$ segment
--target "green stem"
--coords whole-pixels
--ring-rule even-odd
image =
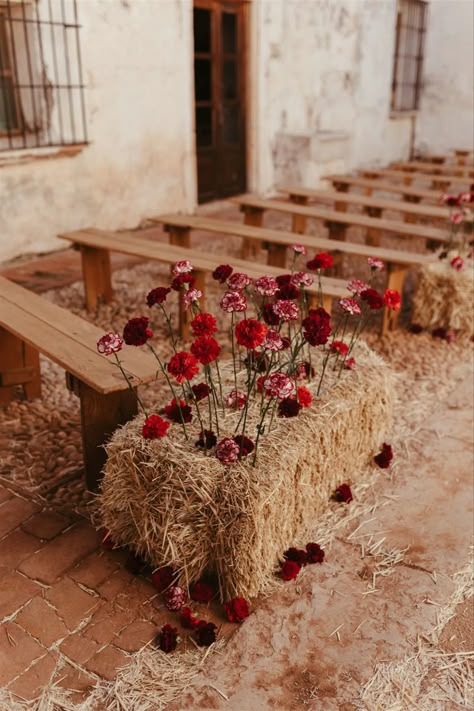
[[[143,411],[146,417],[148,417],[148,413],[141,399],[138,394],[137,390],[133,387],[130,381],[129,377],[126,373],[122,365],[121,361],[120,361],[116,352],[113,353],[117,362],[112,365],[116,365],[120,370],[124,378],[125,379],[130,390],[134,395]]]
[[[154,356],[158,363],[162,372],[166,379],[171,391],[179,412],[184,434],[186,439],[189,439],[180,403],[180,398],[178,397],[173,385],[163,364],[161,360],[152,345],[147,341],[147,346]]]

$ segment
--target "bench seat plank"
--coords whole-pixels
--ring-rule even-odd
[[[466,176],[468,179],[474,177],[474,171],[472,168],[464,166],[459,166],[455,164],[436,165],[435,163],[423,161],[402,161],[393,163],[389,166],[396,170],[400,170],[409,172],[414,171],[425,173],[429,173],[441,176],[445,174],[457,176]]]
[[[406,185],[410,185],[413,181],[422,182],[431,182],[435,188],[436,184],[458,186],[457,190],[468,190],[470,182],[468,177],[444,174],[440,175],[421,172],[390,169],[369,169],[358,170],[362,176],[370,178],[387,178],[394,180],[403,181]]]
[[[370,194],[374,191],[379,192],[395,193],[402,194],[405,200],[427,200],[435,203],[439,203],[442,191],[438,190],[431,190],[416,188],[391,182],[365,178],[359,176],[336,174],[324,176],[321,179],[331,182],[336,190],[342,189],[346,189],[351,186],[363,188]]]

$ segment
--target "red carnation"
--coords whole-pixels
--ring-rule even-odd
[[[215,624],[211,622],[207,622],[204,620],[199,620],[196,630],[196,641],[199,646],[209,646],[215,642],[217,637],[217,628]]]
[[[353,500],[351,489],[349,485],[344,483],[337,487],[334,493],[333,497],[336,501],[341,502],[348,503]]]
[[[217,323],[216,318],[212,315],[208,313],[199,313],[193,319],[190,324],[193,336],[195,337],[204,336],[210,336],[217,331]]]
[[[303,334],[306,341],[313,346],[322,345],[327,343],[331,331],[330,320],[330,316],[322,307],[315,309],[310,309],[308,313],[308,317],[304,319],[302,323],[303,327]]]
[[[298,401],[301,407],[305,408],[310,406],[312,402],[312,396],[309,390],[305,386],[301,386],[297,388]]]
[[[378,310],[384,307],[384,301],[382,297],[376,290],[372,288],[368,288],[362,292],[360,298],[364,301],[366,301],[371,310]]]
[[[174,572],[172,566],[165,566],[158,569],[153,573],[151,578],[153,584],[158,591],[162,592],[168,588],[173,583],[174,577]]]
[[[283,580],[287,581],[295,579],[298,575],[300,571],[301,567],[298,563],[292,560],[285,560],[281,565],[281,575]]]
[[[238,344],[249,349],[253,350],[262,344],[266,334],[267,330],[266,326],[259,321],[258,320],[249,318],[250,319],[244,319],[237,324],[235,328],[235,334]]]
[[[393,453],[391,445],[387,444],[388,443],[383,443],[381,452],[374,456],[374,460],[377,465],[381,468],[388,468],[393,457]]]
[[[198,581],[191,587],[190,591],[190,595],[191,599],[197,602],[204,603],[209,603],[213,598],[215,594],[213,587],[208,583],[204,581]]]
[[[165,302],[168,294],[170,293],[171,289],[166,287],[157,287],[149,292],[146,298],[147,304],[150,307],[158,303],[159,304]]]
[[[200,432],[200,438],[195,442],[195,446],[202,449],[207,449],[205,450],[211,449],[215,446],[217,442],[217,438],[214,432],[210,430],[205,430]]]
[[[189,607],[182,607],[180,613],[180,621],[183,627],[187,629],[196,629],[198,625],[199,621],[198,616],[197,618],[197,613],[193,612]]]
[[[445,340],[449,343],[453,342],[455,339],[455,334],[453,330],[441,327],[437,327],[432,332],[432,336],[435,338],[439,338]]]
[[[285,560],[289,560],[297,563],[301,567],[307,564],[307,552],[302,549],[298,549],[294,547],[291,547],[284,552],[284,556]]]
[[[340,354],[344,356],[348,353],[348,346],[345,342],[338,340],[334,340],[331,344],[331,350]]]
[[[204,365],[208,364],[215,361],[221,350],[220,346],[212,336],[199,336],[192,344],[190,349],[193,355]]]
[[[319,544],[313,543],[311,542],[306,545],[307,558],[307,562],[311,564],[318,563],[322,563],[326,554]]]
[[[414,334],[418,334],[422,332],[423,330],[423,326],[419,325],[421,324],[413,323],[410,327],[410,332]]]
[[[279,324],[279,318],[273,310],[273,303],[267,303],[263,305],[262,312],[262,317],[266,324],[270,326],[274,326]]]
[[[159,415],[153,414],[147,417],[142,428],[142,436],[146,439],[158,439],[164,437],[167,433],[170,423],[165,421]]]
[[[300,294],[300,290],[293,284],[289,283],[280,287],[276,293],[276,299],[283,301],[295,300],[299,298]]]
[[[254,449],[254,444],[251,439],[243,435],[237,435],[233,437],[234,442],[239,446],[240,456],[246,456],[251,453]]]
[[[175,377],[178,383],[182,383],[185,380],[191,380],[199,371],[198,361],[196,359],[192,354],[183,351],[175,354],[170,360],[168,367],[168,372]]]
[[[174,277],[171,283],[171,288],[174,290],[179,292],[183,287],[184,285],[188,284],[190,289],[194,286],[195,278],[191,273],[187,272],[185,273],[181,273]]]
[[[165,624],[156,638],[156,642],[161,650],[166,653],[169,653],[175,650],[179,640],[177,627],[175,628],[168,624]]]
[[[215,269],[212,274],[213,279],[221,283],[225,283],[234,270],[230,265],[221,264]]]
[[[307,262],[307,268],[313,271],[321,269],[326,269],[332,267],[334,263],[333,256],[327,253],[323,252],[315,255],[313,259]]]
[[[239,623],[248,617],[250,613],[248,603],[244,598],[234,598],[229,601],[223,604],[227,617],[230,622]]]
[[[388,290],[388,289],[384,291],[383,300],[386,307],[395,310],[399,310],[401,306],[401,298],[400,293],[396,290]]]
[[[302,407],[300,403],[293,397],[288,397],[280,401],[278,407],[278,416],[288,418],[296,417],[299,413]]]
[[[190,386],[193,393],[194,399],[199,402],[210,394],[210,388],[205,382]]]
[[[123,332],[123,338],[126,344],[130,345],[139,346],[144,345],[153,335],[152,331],[148,328],[149,320],[147,317],[137,317],[129,320],[125,326]]]
[[[186,404],[186,402],[180,399],[179,403],[173,398],[170,404],[165,407],[164,410],[166,417],[170,420],[177,423],[182,424],[182,422],[189,423],[192,421],[192,410],[190,406]]]

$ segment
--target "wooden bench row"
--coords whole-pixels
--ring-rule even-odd
[[[333,174],[335,175],[323,176],[323,180],[330,182],[336,191],[346,192],[352,187],[361,188],[366,196],[370,196],[375,192],[400,194],[406,202],[418,203],[422,201],[439,204],[441,194],[441,190],[431,190],[412,187],[399,184],[392,182],[366,178],[358,176]]]
[[[390,167],[396,170],[411,172],[418,172],[439,175],[447,174],[459,177],[466,177],[468,180],[474,178],[474,168],[464,165],[451,164],[437,165],[432,162],[430,162],[415,160],[417,161],[402,162],[404,161],[392,163]]]
[[[405,186],[409,186],[416,182],[431,182],[431,187],[433,190],[446,191],[451,188],[461,191],[468,190],[471,180],[469,177],[444,174],[442,175],[437,175],[433,173],[418,172],[387,168],[383,169],[360,169],[358,172],[361,176],[370,179],[383,179],[387,178],[394,181],[401,181]]]

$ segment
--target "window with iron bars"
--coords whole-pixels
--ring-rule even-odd
[[[426,29],[427,3],[425,0],[398,0],[395,51],[394,58],[391,107],[392,111],[413,111],[418,109],[422,78],[423,54]]]
[[[75,0],[0,0],[0,151],[87,144],[86,115],[77,5]]]

